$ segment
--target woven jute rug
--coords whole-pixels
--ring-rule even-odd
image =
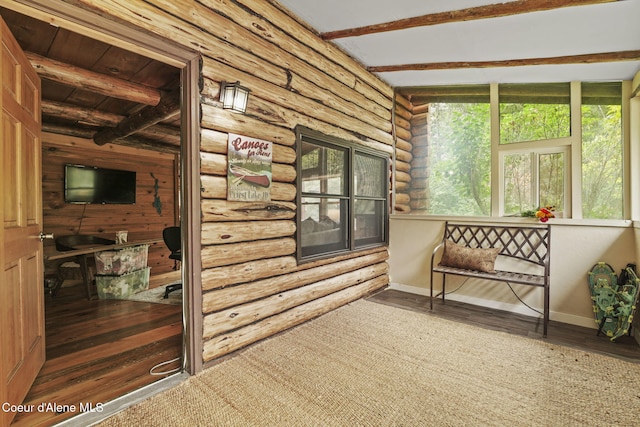
[[[202,372],[173,388],[109,418],[100,426],[406,426],[638,426],[640,422],[640,364],[547,343],[543,340],[520,337],[441,319],[433,316],[360,300],[256,345]]]

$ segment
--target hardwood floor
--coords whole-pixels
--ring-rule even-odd
[[[122,300],[87,300],[83,286],[63,288],[54,299],[47,295],[45,299],[46,341],[46,362],[25,400],[24,405],[35,405],[32,413],[18,413],[12,425],[23,426],[50,426],[85,411],[90,404],[93,408],[163,378],[168,375],[151,375],[150,370],[159,363],[179,358],[182,353],[182,315],[180,305],[159,304]],[[154,370],[164,372],[180,366],[180,360]],[[49,406],[37,408],[41,403]],[[54,404],[62,407],[55,409]]]
[[[550,320],[547,337],[542,338],[542,319],[448,300],[443,304],[440,299],[434,300],[434,310],[429,311],[429,297],[402,292],[391,289],[387,289],[368,298],[368,300],[401,308],[420,312],[449,319],[454,321],[467,323],[491,329],[533,338],[543,339],[551,343],[559,344],[592,352],[605,354],[633,362],[640,363],[640,347],[633,337],[623,336],[612,342],[604,335],[597,336],[595,329],[570,325]]]

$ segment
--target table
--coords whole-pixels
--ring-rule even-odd
[[[116,250],[139,245],[149,245],[163,242],[163,238],[153,238],[151,239],[141,239],[119,244],[83,245],[75,246],[73,250],[63,251],[59,251],[54,247],[46,247],[44,253],[44,261],[50,261],[71,258],[76,258],[80,266],[80,270],[87,294],[87,298],[91,300],[91,293],[87,257],[99,252],[109,250]],[[62,284],[63,280],[58,279],[50,295],[55,296]]]

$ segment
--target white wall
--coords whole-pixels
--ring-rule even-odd
[[[550,319],[556,321],[594,328],[595,324],[587,278],[588,271],[599,261],[607,262],[618,272],[629,263],[636,262],[637,256],[636,230],[630,221],[585,221],[552,219],[550,306]],[[429,267],[432,250],[441,241],[445,219],[406,215],[393,215],[390,221],[390,279],[392,288],[427,296],[429,292]],[[470,279],[465,285],[447,298],[534,316],[539,316],[519,302],[505,283]],[[541,311],[543,304],[542,289],[514,284],[514,291],[528,304]],[[447,291],[453,290],[462,282],[462,278],[451,276],[447,278]],[[434,289],[441,289],[441,275],[434,277]]]

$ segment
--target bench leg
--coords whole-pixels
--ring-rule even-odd
[[[430,292],[429,296],[430,310],[433,310],[433,272],[431,269],[430,276]]]
[[[544,286],[544,304],[543,325],[543,337],[546,337],[547,335],[549,319],[549,285]]]
[[[445,302],[446,286],[446,274],[443,273],[442,286],[442,300],[443,304]]]

